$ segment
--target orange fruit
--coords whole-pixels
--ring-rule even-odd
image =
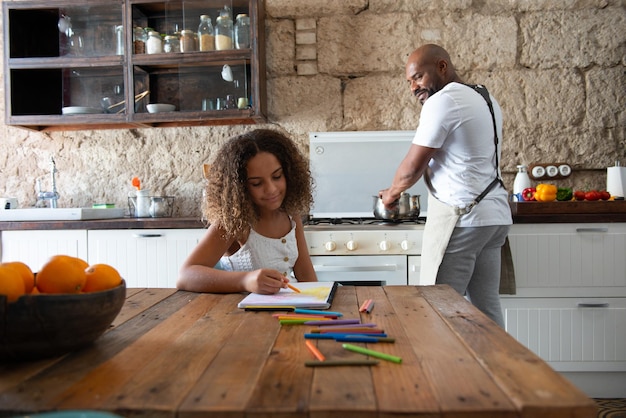
[[[5,295],[9,303],[17,301],[17,299],[25,293],[24,286],[24,282],[20,273],[16,270],[12,268],[4,266],[0,266],[0,295]]]
[[[86,282],[83,291],[86,292],[94,292],[113,288],[119,285],[122,280],[121,276],[115,268],[106,264],[95,264],[90,266],[85,270],[86,278]]]
[[[52,257],[45,263],[37,274],[36,281],[36,286],[40,293],[52,293],[56,294],[63,293],[80,293],[82,290],[86,281],[86,276],[83,265],[87,263],[78,258],[64,255],[58,255]]]
[[[31,293],[35,285],[35,278],[34,274],[28,265],[22,262],[16,261],[12,262],[5,262],[0,264],[0,265],[12,268],[16,270],[21,276],[24,282],[25,291],[26,295]]]

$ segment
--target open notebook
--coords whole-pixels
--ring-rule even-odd
[[[302,292],[298,293],[290,289],[282,289],[276,294],[266,295],[251,293],[244,298],[238,305],[239,308],[244,308],[254,306],[262,307],[267,306],[285,306],[298,308],[321,309],[329,309],[337,287],[337,282],[298,282],[292,284]]]

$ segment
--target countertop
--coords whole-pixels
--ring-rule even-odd
[[[244,294],[202,294],[166,289],[127,289],[126,302],[111,328],[91,346],[64,356],[32,362],[0,364],[0,416],[12,416],[52,410],[77,409],[101,410],[134,417],[278,416],[304,418],[407,416],[452,417],[596,417],[596,403],[446,285],[431,286],[339,286],[330,310],[342,312],[345,318],[360,318],[363,322],[374,323],[394,339],[395,343],[353,344],[402,358],[401,363],[380,360],[376,365],[360,366],[308,367],[305,362],[315,360],[306,346],[304,336],[313,327],[302,325],[281,325],[271,312],[247,312],[236,307]],[[345,350],[340,343],[333,340],[312,340],[328,360],[368,359],[365,355]],[[364,299],[373,299],[376,305],[370,314],[358,312]]]
[[[5,230],[58,230],[65,229],[74,230],[78,229],[93,230],[124,229],[184,229],[203,228],[207,226],[201,219],[192,217],[150,218],[127,218],[114,219],[71,221],[15,221],[11,222],[5,221],[0,222],[0,231]],[[546,223],[607,223],[626,222],[626,213],[609,213],[605,214],[591,213],[589,214],[521,214],[513,215],[514,223],[519,224]]]

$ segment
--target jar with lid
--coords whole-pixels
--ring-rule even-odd
[[[200,19],[200,23],[198,29],[199,51],[210,51],[215,50],[215,42],[214,29],[211,20],[210,16],[206,15],[201,15]]]
[[[142,54],[146,53],[146,49],[147,33],[144,28],[140,27],[133,27],[133,49],[134,54]]]
[[[148,54],[157,54],[162,53],[162,39],[158,31],[149,31],[148,38],[146,44],[146,50]]]
[[[227,6],[223,6],[225,7],[220,11],[220,15],[217,19],[215,30],[215,44],[216,50],[226,50],[233,49],[233,22],[230,10]]]
[[[234,29],[234,33],[235,45],[236,49],[243,49],[250,48],[250,17],[246,14],[238,14],[236,20]]]
[[[181,31],[180,44],[180,52],[186,53],[187,52],[192,52],[196,50],[196,44],[194,31],[187,29]]]
[[[173,35],[168,35],[164,37],[163,50],[166,53],[176,53],[181,52],[180,47],[180,42],[177,36]]]

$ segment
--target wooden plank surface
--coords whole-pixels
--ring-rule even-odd
[[[451,300],[445,288],[437,286],[427,286],[418,288],[430,304],[437,306],[440,313],[464,342],[485,369],[502,388],[521,412],[521,417],[536,418],[595,417],[597,413],[597,405],[561,375],[554,372],[548,364],[522,345],[491,320],[462,298]],[[572,405],[576,406],[573,413]]]
[[[54,359],[18,365],[2,365],[0,384],[0,417],[58,409],[103,409],[125,416],[167,418],[233,417],[338,418],[349,416],[390,418],[399,416],[488,418],[493,417],[595,417],[595,403],[557,374],[552,369],[447,286],[339,286],[332,309],[343,313],[344,317],[374,323],[395,339],[395,343],[354,344],[402,357],[400,364],[382,360],[375,366],[306,367],[305,362],[314,359],[305,345],[304,333],[312,328],[304,325],[281,326],[271,312],[249,312],[235,308],[244,294],[201,294],[163,289],[130,290],[120,320],[89,348]],[[345,350],[341,343],[331,340],[315,340],[316,345],[328,359],[366,359],[364,355]],[[358,308],[368,298],[376,302],[371,313],[359,313]]]

